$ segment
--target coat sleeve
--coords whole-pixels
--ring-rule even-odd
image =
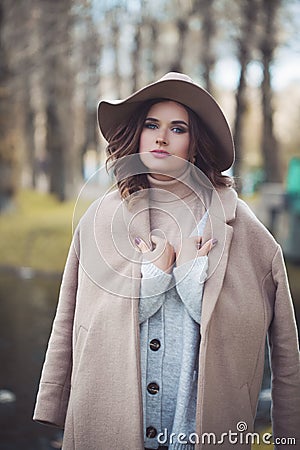
[[[58,304],[45,358],[33,418],[33,420],[58,427],[63,428],[69,399],[72,364],[72,340],[75,306],[78,278],[79,250],[79,245],[78,230],[76,230],[73,237],[66,263],[61,284]]]
[[[273,437],[275,445],[275,449],[291,449],[299,448],[300,444],[300,378],[299,347],[296,324],[292,300],[289,289],[288,280],[281,248],[279,245],[272,262],[272,274],[276,292],[273,319],[270,326],[268,336],[270,350],[272,379],[272,408],[271,412],[273,429]],[[296,445],[287,445],[287,441],[280,438],[293,438],[297,439]]]

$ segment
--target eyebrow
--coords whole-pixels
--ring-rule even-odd
[[[180,120],[175,120],[171,121],[172,126],[173,125],[177,125],[181,124],[186,126],[186,127],[190,126],[184,121]],[[147,116],[146,121],[153,121],[158,123],[159,121],[158,119],[150,117],[148,117]]]

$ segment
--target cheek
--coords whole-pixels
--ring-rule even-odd
[[[149,143],[149,134],[148,134],[145,129],[144,131],[142,131],[139,142],[139,153],[142,153],[147,151]]]
[[[183,154],[182,156],[186,159],[190,158],[189,157],[189,153],[190,143],[189,135],[184,141],[182,146],[183,150]]]

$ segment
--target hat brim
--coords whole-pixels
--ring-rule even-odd
[[[210,130],[218,142],[217,154],[216,155],[220,171],[225,171],[231,167],[234,161],[234,145],[231,131],[226,118],[221,108],[213,97],[204,89],[193,83],[181,80],[171,80],[160,80],[141,89],[125,99],[120,101],[100,101],[98,105],[98,121],[100,129],[105,139],[109,141],[109,137],[120,124],[125,122],[128,117],[145,101],[158,98],[169,99],[185,105],[195,112]]]

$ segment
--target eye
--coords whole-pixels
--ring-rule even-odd
[[[151,129],[157,129],[158,127],[159,126],[155,123],[151,122],[145,122],[144,127],[144,128]]]
[[[186,133],[188,131],[184,128],[180,127],[176,126],[177,127],[173,127],[172,130],[172,131],[178,134]]]

